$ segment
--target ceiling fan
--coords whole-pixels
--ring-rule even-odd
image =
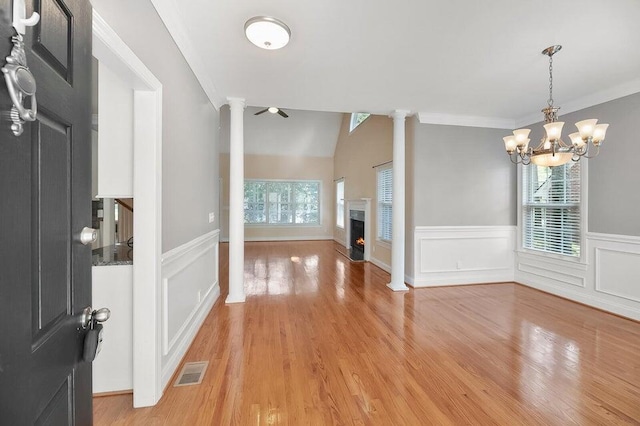
[[[284,111],[279,108],[275,107],[269,107],[255,113],[254,115],[259,115],[264,113],[268,111],[269,112],[273,114],[278,114],[284,118],[288,118],[289,116]]]

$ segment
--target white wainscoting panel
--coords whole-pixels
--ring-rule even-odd
[[[527,281],[544,282],[549,285],[561,288],[565,286],[573,286],[582,288],[586,287],[587,265],[577,261],[567,260],[563,260],[532,252],[523,252],[521,251],[517,253],[517,262],[515,274],[515,280],[519,282],[522,277],[527,277]]]
[[[162,328],[161,336],[162,344],[162,387],[166,386],[194,338],[202,323],[220,294],[218,258],[219,248],[219,230],[215,230],[191,241],[162,255],[162,304],[161,308]]]
[[[520,283],[582,303],[640,321],[640,237],[593,233],[587,233],[584,240],[585,263],[562,259],[529,252],[517,252],[515,280]]]
[[[417,226],[414,232],[414,274],[412,286],[417,287],[472,284],[480,283],[514,281],[515,226],[509,226]]]
[[[599,247],[595,247],[595,290],[607,294],[640,303],[640,253],[633,253]]]

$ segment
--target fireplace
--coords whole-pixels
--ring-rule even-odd
[[[350,216],[350,257],[352,260],[361,261],[365,260],[365,246],[366,242],[364,238],[365,236],[365,212],[357,210],[350,210],[349,214]]]

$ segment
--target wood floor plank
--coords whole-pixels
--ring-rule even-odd
[[[201,386],[168,388],[157,407],[133,410],[131,394],[94,398],[95,425],[447,425],[470,424],[495,425],[640,424],[640,324],[513,283],[420,289],[398,294],[385,287],[390,275],[369,263],[353,263],[336,251],[334,242],[305,242],[247,243],[245,251],[245,287],[248,295],[245,304],[224,305],[228,272],[227,244],[220,245],[220,273],[222,294],[204,323],[183,362],[209,360],[209,367]]]

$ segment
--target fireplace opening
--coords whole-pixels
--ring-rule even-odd
[[[350,258],[353,260],[360,261],[364,260],[364,253],[366,241],[364,239],[365,224],[364,219],[364,211],[351,210],[350,213]]]

